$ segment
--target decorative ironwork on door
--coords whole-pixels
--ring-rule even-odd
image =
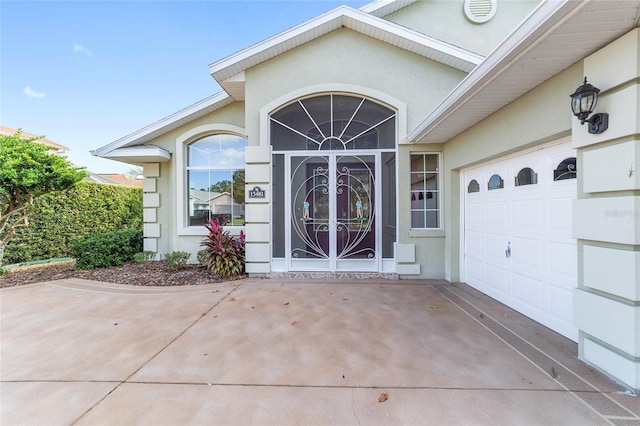
[[[292,157],[291,178],[291,216],[292,242],[290,255],[292,259],[332,259],[340,260],[376,258],[376,243],[375,222],[376,218],[375,199],[375,156],[328,155],[326,156]]]
[[[282,260],[286,270],[309,271],[381,271],[383,258],[392,259],[395,236],[395,164],[393,160],[396,147],[396,112],[384,105],[366,97],[344,94],[324,94],[297,99],[270,114],[270,142],[272,147],[274,188],[281,187],[282,191],[273,194],[272,253],[274,259]],[[385,199],[394,207],[385,211],[378,202],[382,197],[383,185],[390,190]],[[383,221],[388,225],[383,233],[381,226]],[[383,158],[386,162],[383,170]]]

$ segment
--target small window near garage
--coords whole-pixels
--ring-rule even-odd
[[[504,181],[500,175],[496,174],[495,174],[493,175],[492,175],[488,182],[488,190],[492,190],[504,188]]]
[[[429,154],[411,154],[411,191],[410,195],[411,215],[411,228],[418,229],[440,229],[440,210],[439,197],[440,189],[439,154],[435,153]]]
[[[474,179],[470,181],[468,185],[468,193],[478,193],[480,190],[480,186],[477,180]]]
[[[537,173],[532,169],[528,167],[521,169],[518,173],[515,178],[515,186],[521,186],[528,185],[537,184]]]
[[[565,159],[560,163],[554,171],[554,181],[573,179],[577,178],[577,174],[576,157],[570,157]]]

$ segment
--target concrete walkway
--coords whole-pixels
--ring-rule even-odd
[[[309,281],[254,279],[210,286],[153,288],[123,286],[75,279],[0,289],[1,316],[0,417],[1,425],[168,425],[215,424],[294,425],[313,424],[350,425],[401,424],[572,425],[611,424],[640,426],[640,397],[625,394],[625,390],[576,359],[577,345],[464,285],[435,281]]]

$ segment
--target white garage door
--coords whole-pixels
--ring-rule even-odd
[[[576,240],[571,238],[572,224],[572,200],[576,198],[575,152],[565,143],[485,164],[464,171],[465,193],[464,282],[571,339],[577,342],[577,330],[572,324],[572,289],[577,286],[577,253]]]

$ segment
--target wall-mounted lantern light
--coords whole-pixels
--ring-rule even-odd
[[[585,77],[583,85],[577,88],[575,92],[570,95],[571,99],[571,106],[573,113],[580,121],[582,125],[586,122],[589,123],[588,132],[592,134],[598,134],[604,132],[608,127],[608,113],[597,113],[588,118],[595,108],[598,100],[598,94],[600,90],[587,82],[587,78]]]

